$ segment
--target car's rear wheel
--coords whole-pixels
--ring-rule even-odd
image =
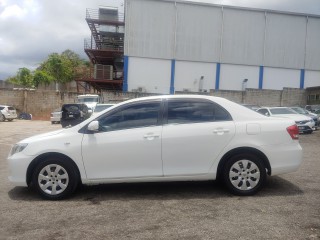
[[[266,170],[263,164],[263,161],[256,156],[251,154],[237,154],[229,159],[224,166],[223,175],[224,181],[229,190],[234,194],[243,196],[252,195],[256,193],[261,189],[265,182],[266,178]]]
[[[32,180],[35,187],[37,191],[43,198],[51,200],[57,200],[65,198],[74,192],[78,184],[78,175],[75,167],[71,164],[69,160],[59,157],[51,157],[39,163],[35,169]]]

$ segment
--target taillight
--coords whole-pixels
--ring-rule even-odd
[[[287,126],[287,131],[293,140],[299,139],[299,130],[297,125],[293,125],[288,127]]]

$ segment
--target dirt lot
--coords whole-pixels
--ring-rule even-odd
[[[74,196],[68,200],[52,202],[40,199],[36,193],[27,189],[10,185],[7,179],[8,169],[6,158],[12,144],[26,137],[60,128],[60,125],[53,125],[45,121],[18,121],[11,122],[0,122],[0,239],[162,239],[313,239],[320,239],[320,131],[299,137],[304,151],[304,163],[298,172],[274,177],[269,177],[265,188],[255,196],[249,197],[239,197],[230,195],[225,189],[216,182],[157,183],[139,184],[119,184],[84,187],[76,192]]]

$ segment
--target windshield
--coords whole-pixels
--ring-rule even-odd
[[[85,103],[92,102],[98,102],[98,98],[97,97],[93,97],[91,98],[79,98],[78,101],[80,103],[84,103],[87,102]]]
[[[109,105],[97,105],[95,109],[94,108],[94,112],[99,112],[108,108],[112,106],[111,104]]]
[[[274,109],[270,109],[270,111],[273,115],[288,114],[296,114],[296,112],[288,108],[272,108]]]
[[[305,110],[301,108],[296,107],[291,109],[300,114],[307,114],[309,113]]]

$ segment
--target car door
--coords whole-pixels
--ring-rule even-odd
[[[206,174],[219,154],[223,149],[231,140],[235,133],[235,126],[230,115],[225,109],[209,100],[193,99],[169,99],[166,105],[166,110],[165,123],[163,127],[162,138],[162,152],[164,176],[187,175]]]
[[[96,119],[99,123],[99,131],[94,133],[85,133],[83,137],[82,146],[82,152],[83,160],[88,179],[128,178],[147,177],[163,176],[161,156],[161,132],[162,128],[161,123],[161,100],[153,101],[133,103],[117,108],[103,115]]]

